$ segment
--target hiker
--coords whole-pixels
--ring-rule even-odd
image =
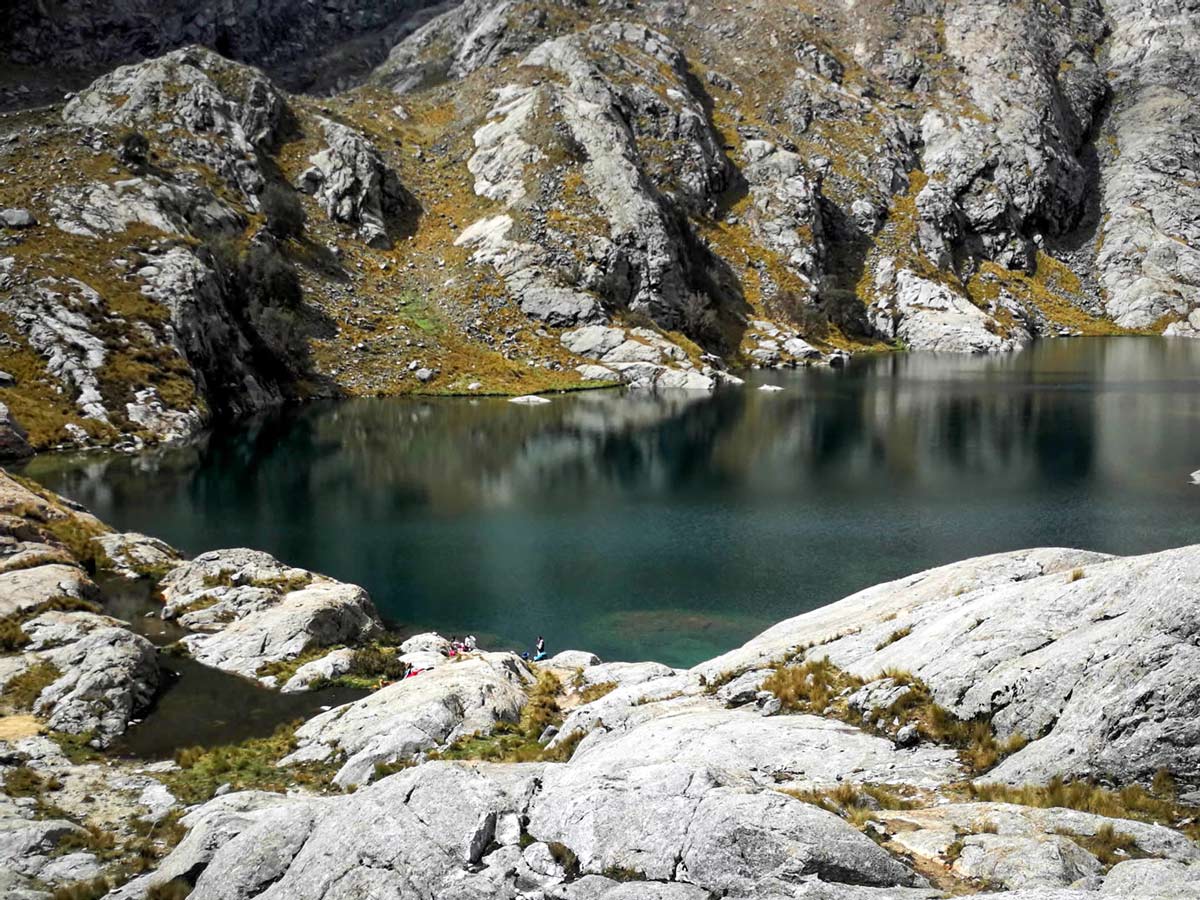
[[[474,635],[468,635],[465,640],[465,644],[467,652],[474,652],[478,646]]]
[[[535,647],[534,661],[540,661],[546,658],[545,643],[544,638],[539,634]]]

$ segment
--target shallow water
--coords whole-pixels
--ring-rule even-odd
[[[1045,341],[1024,352],[998,357],[903,355],[858,359],[843,371],[809,370],[754,378],[784,386],[780,394],[733,388],[708,396],[597,392],[557,397],[547,406],[523,407],[498,399],[365,400],[285,410],[214,434],[191,447],[125,455],[40,456],[25,471],[119,527],[155,534],[190,552],[239,544],[266,549],[290,562],[367,586],[384,615],[406,627],[476,634],[484,645],[527,646],[543,633],[551,650],[582,646],[608,658],[651,658],[684,666],[730,648],[775,622],[881,581],[972,555],[1039,545],[1068,545],[1118,553],[1143,552],[1200,541],[1200,489],[1189,478],[1200,466],[1200,343],[1147,337]]]
[[[321,711],[364,696],[367,692],[348,688],[333,688],[314,693],[285,694],[264,687],[248,679],[206,666],[189,658],[168,652],[159,654],[161,685],[152,707],[109,749],[115,755],[151,759],[170,759],[177,750],[198,746],[213,747],[271,735],[277,728],[310,718]],[[161,619],[161,603],[151,598],[151,586],[145,581],[131,582],[113,576],[100,582],[106,612],[130,622],[133,630],[147,637],[155,646],[166,647],[187,633],[175,623]]]

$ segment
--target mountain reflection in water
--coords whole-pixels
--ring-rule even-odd
[[[858,359],[845,370],[757,374],[747,386],[710,395],[597,392],[558,396],[548,406],[520,407],[499,399],[385,399],[323,404],[285,410],[214,433],[188,447],[154,450],[132,457],[109,454],[40,456],[24,470],[122,529],[150,532],[190,552],[238,544],[265,549],[293,563],[367,586],[384,615],[408,627],[476,634],[484,642],[522,647],[544,633],[551,648],[585,647],[607,658],[651,658],[682,666],[718,653],[779,620],[884,580],[973,555],[1036,545],[1069,545],[1120,553],[1142,552],[1200,541],[1200,489],[1189,478],[1200,466],[1200,342],[1149,338],[1087,338],[1039,343],[1025,352],[995,357],[903,355]],[[780,394],[753,390],[764,381],[785,387]]]

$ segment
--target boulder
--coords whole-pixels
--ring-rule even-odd
[[[163,617],[176,619],[185,627],[203,632],[186,636],[182,641],[194,658],[203,663],[254,679],[265,663],[292,659],[310,648],[364,642],[379,632],[382,626],[369,596],[363,589],[283,564],[269,554],[243,549],[212,551],[176,566],[160,582],[165,602]],[[263,676],[263,682],[274,685],[272,678]]]
[[[43,658],[54,666],[62,675],[40,693],[34,707],[35,714],[46,716],[50,729],[73,734],[91,734],[93,746],[106,747],[125,731],[130,721],[146,710],[154,699],[160,679],[156,650],[148,640],[123,628],[108,627],[94,629],[77,641],[45,653]]]
[[[78,601],[97,602],[100,598],[98,588],[78,566],[62,564],[47,564],[0,574],[0,617],[33,610],[40,606],[65,598]]]
[[[34,451],[28,441],[28,434],[12,415],[7,405],[0,403],[0,459],[20,459],[30,456]]]
[[[179,554],[163,541],[139,533],[115,533],[102,536],[96,539],[108,561],[116,572],[129,579],[158,576],[168,571],[181,560]]]
[[[531,671],[519,657],[510,653],[481,653],[447,663],[384,687],[366,697],[318,715],[301,726],[296,733],[296,750],[282,760],[281,765],[319,760],[345,759],[334,779],[338,785],[365,784],[373,778],[376,765],[407,761],[424,752],[447,744],[459,736],[489,731],[497,721],[516,722],[526,701],[525,686],[534,680]]]
[[[1170,771],[1182,785],[1191,787],[1200,779],[1200,758],[1189,750],[1197,713],[1183,686],[1193,652],[1189,636],[1198,626],[1186,585],[1200,574],[1200,548],[1184,548],[1157,554],[1114,560],[1098,554],[1048,549],[991,556],[959,563],[876,587],[768,630],[741,649],[698,667],[704,674],[759,666],[802,644],[820,644],[810,651],[863,678],[878,678],[888,667],[908,669],[930,687],[936,701],[964,720],[986,713],[1000,740],[1019,733],[1031,742],[987,774],[988,779],[1012,784],[1045,783],[1054,777],[1103,779],[1122,784],[1148,782],[1161,767]]]
[[[29,228],[34,226],[38,223],[36,219],[27,209],[19,208],[8,208],[0,210],[0,222],[7,228],[16,230]]]
[[[406,194],[396,174],[384,161],[377,148],[358,132],[342,124],[323,118],[320,122],[327,146],[309,159],[313,166],[302,175],[299,188],[314,195],[332,221],[356,225],[361,239],[371,247],[390,248],[392,239],[389,233],[389,222],[403,211],[407,205]]]

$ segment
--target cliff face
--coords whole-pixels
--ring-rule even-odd
[[[270,74],[195,47],[107,74],[65,105],[3,117],[1,208],[6,208],[0,302],[11,322],[0,366],[19,378],[0,397],[34,445],[185,433],[210,415],[312,394],[490,390],[525,392],[596,381],[705,389],[717,386],[727,365],[795,365],[839,359],[838,352],[893,345],[958,352],[1008,351],[1040,335],[1136,332],[1200,335],[1197,197],[1197,11],[1184,2],[1021,4],[984,0],[788,4],[469,2],[433,8],[411,3],[322,4],[318,12],[279,0],[256,4],[105,5],[26,5],[7,14],[20,77],[36,84],[57,62],[94,67],[197,40]],[[358,85],[321,99],[283,92],[270,75],[291,86]]]

